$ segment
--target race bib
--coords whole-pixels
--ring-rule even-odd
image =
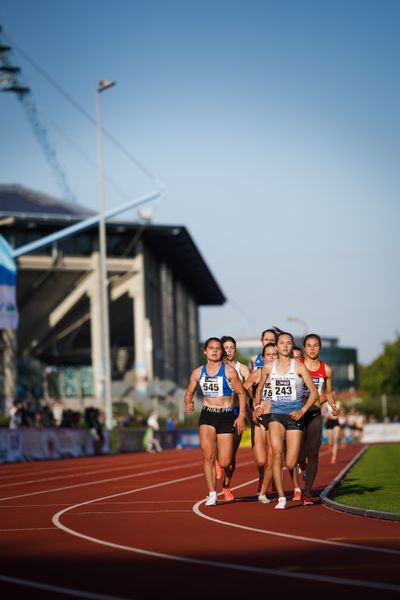
[[[318,376],[312,376],[311,374],[311,378],[318,392],[318,394],[321,394],[323,390],[324,384],[324,380],[322,377]],[[310,395],[310,392],[307,387],[305,383],[303,385],[303,397],[307,397],[307,399]]]
[[[271,385],[269,382],[264,384],[262,393],[261,402],[267,401],[272,399],[272,390]]]
[[[292,401],[296,400],[296,394],[295,381],[289,378],[276,378],[274,381],[273,396],[272,394],[273,401]]]
[[[216,397],[223,396],[223,377],[212,377],[206,376],[201,379],[201,388],[204,396],[211,397]]]

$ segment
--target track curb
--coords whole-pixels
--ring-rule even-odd
[[[322,492],[320,495],[321,503],[334,510],[371,518],[383,519],[393,521],[400,521],[400,514],[380,511],[372,510],[351,506],[332,500],[329,497],[335,490],[356,462],[361,458],[368,448],[366,444],[335,478]]]

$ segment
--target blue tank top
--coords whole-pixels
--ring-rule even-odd
[[[221,363],[219,371],[213,376],[209,375],[206,370],[206,365],[203,365],[200,375],[199,383],[203,396],[208,398],[231,397],[233,393],[233,389],[225,373],[225,363]]]
[[[261,354],[258,354],[255,360],[254,365],[254,370],[258,368],[262,368],[264,364],[264,360],[262,358]]]

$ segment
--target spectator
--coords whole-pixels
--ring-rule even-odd
[[[32,403],[28,401],[26,406],[25,407],[22,403],[21,414],[21,423],[22,427],[30,427],[34,426],[34,413],[32,409]]]
[[[147,423],[147,428],[143,439],[143,443],[144,447],[147,452],[154,452],[154,447],[158,452],[162,452],[162,448],[159,441],[155,435],[155,434],[159,429],[158,418],[158,414],[156,411],[152,411],[149,416]]]
[[[52,427],[54,423],[53,422],[53,414],[49,406],[45,405],[42,409],[42,419],[44,427]]]
[[[9,427],[10,429],[15,430],[22,426],[22,404],[19,399],[15,399],[13,403],[13,405],[10,410],[10,414]]]
[[[176,427],[176,419],[171,415],[169,415],[166,422],[166,428],[169,430],[174,430]]]
[[[41,429],[45,426],[44,425],[41,412],[40,411],[36,411],[34,414],[34,416],[33,425],[35,429]]]
[[[54,424],[57,427],[61,426],[61,425],[63,418],[63,413],[64,407],[63,402],[59,399],[57,399],[53,402],[52,409]]]

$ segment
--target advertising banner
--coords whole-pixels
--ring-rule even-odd
[[[4,238],[0,233],[0,329],[17,329],[18,325],[18,314],[16,302],[16,277],[17,271],[15,262],[13,258],[12,249]]]
[[[373,443],[400,442],[400,423],[376,423],[372,424],[368,424],[364,426],[362,441],[364,443]]]
[[[17,462],[23,460],[22,452],[21,433],[20,431],[12,431],[5,429],[0,429],[0,463],[13,462]]]

